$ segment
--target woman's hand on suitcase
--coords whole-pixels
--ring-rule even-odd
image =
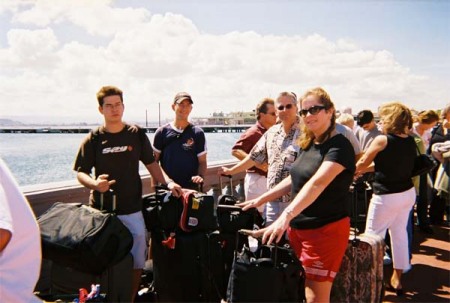
[[[269,226],[265,228],[255,231],[255,236],[260,237],[262,236],[262,243],[270,245],[274,242],[277,243],[284,237],[285,232],[289,226],[290,219],[288,215],[284,211],[278,219]]]
[[[264,203],[259,202],[258,199],[251,199],[253,200],[249,200],[242,202],[236,203],[235,205],[242,208],[245,211],[251,208],[255,208],[263,204]]]

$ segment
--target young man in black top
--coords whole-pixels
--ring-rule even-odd
[[[144,220],[142,214],[142,184],[139,172],[139,161],[143,163],[151,175],[156,181],[167,185],[175,196],[181,196],[181,187],[166,176],[155,160],[150,142],[143,129],[133,126],[127,125],[122,119],[124,111],[123,94],[121,90],[112,86],[106,86],[101,88],[97,95],[99,112],[104,116],[104,125],[89,134],[82,143],[75,161],[74,168],[77,173],[77,178],[80,183],[91,190],[90,205],[97,208],[115,211],[121,221],[125,224],[132,234],[134,242],[131,252],[134,260],[134,266],[132,286],[133,300],[139,286],[141,274],[145,261],[147,244]],[[95,168],[95,175],[92,175],[92,168]]]

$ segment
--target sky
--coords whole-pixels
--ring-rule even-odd
[[[97,109],[96,92],[104,85],[115,85],[124,91],[125,121],[142,123],[146,118],[150,121],[173,118],[172,104],[174,95],[181,91],[188,91],[194,100],[193,117],[209,117],[215,112],[251,111],[263,97],[276,98],[281,91],[289,91],[301,95],[309,88],[321,86],[329,93],[337,109],[351,107],[354,113],[364,109],[375,111],[383,102],[400,101],[416,110],[440,109],[450,102],[450,1],[336,1],[317,1],[185,0],[0,0],[0,118],[8,118],[24,122],[44,123],[101,122],[102,118]]]

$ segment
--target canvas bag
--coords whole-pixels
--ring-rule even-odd
[[[43,257],[61,265],[73,268],[80,271],[95,274],[100,274],[106,269],[122,260],[131,250],[133,243],[133,238],[130,232],[115,214],[109,213],[104,213],[98,210],[80,203],[66,203],[56,202],[53,206],[38,218],[41,234]]]
[[[183,210],[180,218],[179,226],[184,232],[203,231],[210,231],[218,228],[215,206],[215,201],[213,196],[205,194],[192,190],[184,190],[182,197]]]

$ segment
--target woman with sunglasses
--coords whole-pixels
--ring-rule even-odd
[[[321,88],[315,88],[306,92],[300,101],[300,115],[302,119],[302,133],[299,138],[300,152],[290,171],[290,176],[286,178],[274,188],[256,199],[237,204],[245,209],[256,207],[281,195],[291,192],[292,201],[275,222],[268,227],[251,233],[256,237],[262,236],[263,243],[279,242],[286,230],[291,245],[302,262],[306,272],[306,294],[307,302],[329,302],[332,283],[339,268],[348,243],[350,228],[350,222],[346,209],[349,188],[352,182],[355,169],[355,156],[353,148],[349,141],[335,130],[335,107],[326,91]]]

